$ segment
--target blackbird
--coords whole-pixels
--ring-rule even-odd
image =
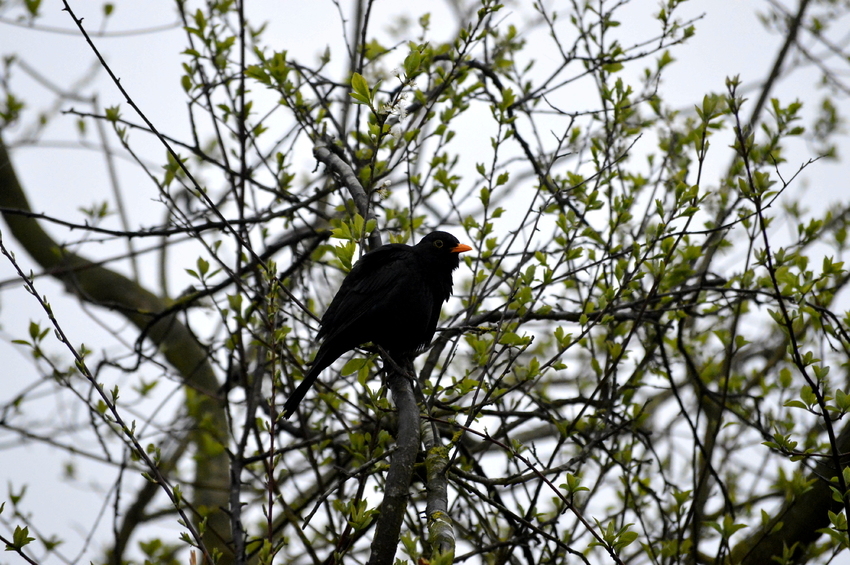
[[[415,247],[404,244],[387,244],[365,254],[352,268],[322,317],[317,339],[323,339],[311,367],[300,384],[284,404],[284,417],[288,418],[295,410],[321,372],[346,352],[366,342],[372,342],[382,347],[394,360],[422,349],[429,344],[435,332],[442,305],[452,295],[452,273],[459,265],[459,254],[472,249],[447,232],[436,231],[426,235]]]

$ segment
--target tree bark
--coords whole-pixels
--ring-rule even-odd
[[[414,467],[420,446],[420,422],[419,409],[416,403],[411,382],[409,378],[393,367],[389,370],[388,383],[398,415],[397,449],[393,453],[386,481],[386,487],[372,544],[369,565],[393,565],[401,530],[407,505]],[[413,371],[412,362],[406,361],[405,370]]]
[[[773,556],[782,557],[784,548],[794,548],[793,554],[795,563],[804,555],[808,547],[820,537],[818,530],[830,525],[828,512],[842,512],[843,504],[834,500],[829,480],[837,475],[831,457],[821,459],[815,469],[807,478],[813,482],[809,490],[784,504],[768,525],[735,546],[731,553],[731,563],[746,565],[775,565],[776,561]],[[845,426],[836,439],[839,453],[850,454],[850,426]],[[850,462],[850,455],[845,455],[840,463],[846,467]]]

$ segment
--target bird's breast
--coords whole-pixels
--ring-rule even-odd
[[[423,281],[419,280],[398,285],[394,288],[392,299],[385,301],[383,311],[376,316],[383,321],[375,328],[375,332],[371,340],[391,352],[413,352],[429,344],[435,330],[444,298],[443,293]]]

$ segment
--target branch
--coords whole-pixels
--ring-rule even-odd
[[[439,562],[452,562],[455,554],[455,537],[452,518],[448,511],[448,482],[447,478],[448,460],[448,450],[442,446],[436,445],[428,449],[426,457],[427,491],[427,504],[426,511],[429,528],[428,535],[433,562],[434,558]],[[422,424],[432,430],[431,422]]]
[[[787,57],[791,47],[795,42],[803,19],[810,0],[801,0],[796,14],[793,18],[789,18],[789,28],[785,38],[785,41],[777,55],[770,73],[765,81],[758,99],[754,107],[747,125],[750,131],[754,129],[759,120],[761,112],[768,98],[773,86],[780,76],[782,67]]]
[[[414,466],[420,447],[420,423],[419,410],[415,400],[411,380],[405,373],[413,374],[412,360],[407,359],[404,366],[405,372],[399,371],[390,362],[387,380],[397,409],[398,423],[397,448],[391,457],[390,468],[387,474],[384,496],[371,547],[371,555],[367,565],[392,565],[399,542],[401,529],[407,505]]]
[[[359,212],[367,222],[373,220],[377,221],[370,205],[369,197],[351,166],[340,157],[334,153],[325,144],[317,144],[312,151],[316,159],[326,165],[329,170],[340,178],[342,183],[347,189]],[[381,246],[381,237],[379,232],[376,228],[369,236],[369,249],[376,249]]]
[[[226,452],[210,453],[209,445],[226,445],[227,432],[226,417],[222,406],[214,397],[220,385],[208,358],[207,350],[197,340],[194,335],[179,319],[177,313],[159,317],[168,307],[165,301],[126,277],[67,250],[44,231],[38,221],[23,214],[3,212],[3,217],[15,239],[41,267],[63,283],[67,291],[86,302],[116,311],[144,332],[185,380],[189,414],[198,424],[192,438],[199,448],[196,470],[193,506],[212,510],[227,507],[228,464]],[[0,208],[30,213],[31,208],[16,175],[4,142],[0,136]],[[230,530],[225,514],[214,510],[209,517],[205,540],[208,547],[217,547],[229,555],[229,551],[218,536]]]
[[[832,457],[820,458],[814,470],[807,476],[807,481],[811,483],[811,488],[785,503],[768,524],[735,546],[731,553],[730,562],[745,565],[775,565],[782,556],[785,548],[793,548],[793,556],[788,562],[799,562],[808,547],[820,537],[819,529],[830,527],[829,512],[839,513],[843,507],[843,503],[833,498],[833,488],[837,486],[831,482],[836,473]],[[836,439],[836,450],[844,455],[841,462],[843,468],[850,464],[850,425],[846,425]]]

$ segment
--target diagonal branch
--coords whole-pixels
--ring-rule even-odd
[[[176,311],[160,317],[169,307],[165,301],[126,277],[65,249],[43,229],[37,220],[27,215],[32,210],[17,177],[4,142],[0,136],[0,208],[5,210],[2,215],[15,239],[44,270],[62,282],[68,292],[86,302],[118,312],[142,331],[156,344],[166,359],[185,379],[188,412],[197,424],[191,438],[198,449],[193,506],[207,510],[209,517],[204,541],[209,548],[219,548],[226,556],[230,553],[221,538],[229,529],[228,517],[218,509],[227,507],[227,492],[229,465],[225,451],[219,447],[227,443],[226,416],[222,405],[216,397],[219,382],[209,362],[207,350],[179,319]]]
[[[730,562],[745,565],[775,565],[787,549],[794,554],[788,562],[800,562],[806,551],[821,535],[819,530],[830,526],[829,512],[838,513],[844,508],[842,502],[834,500],[833,493],[836,483],[832,482],[836,474],[834,463],[831,457],[823,457],[806,479],[812,485],[808,490],[794,497],[783,505],[766,525],[735,546],[732,551]],[[842,469],[850,464],[850,431],[850,425],[846,425],[836,438],[836,450],[844,455],[841,459]]]
[[[350,165],[343,159],[332,151],[325,144],[317,144],[312,151],[316,159],[326,165],[331,172],[340,178],[343,185],[347,188],[358,211],[367,222],[376,219],[370,203],[369,197]],[[369,249],[376,249],[381,246],[381,238],[379,230],[375,229],[369,236]]]

